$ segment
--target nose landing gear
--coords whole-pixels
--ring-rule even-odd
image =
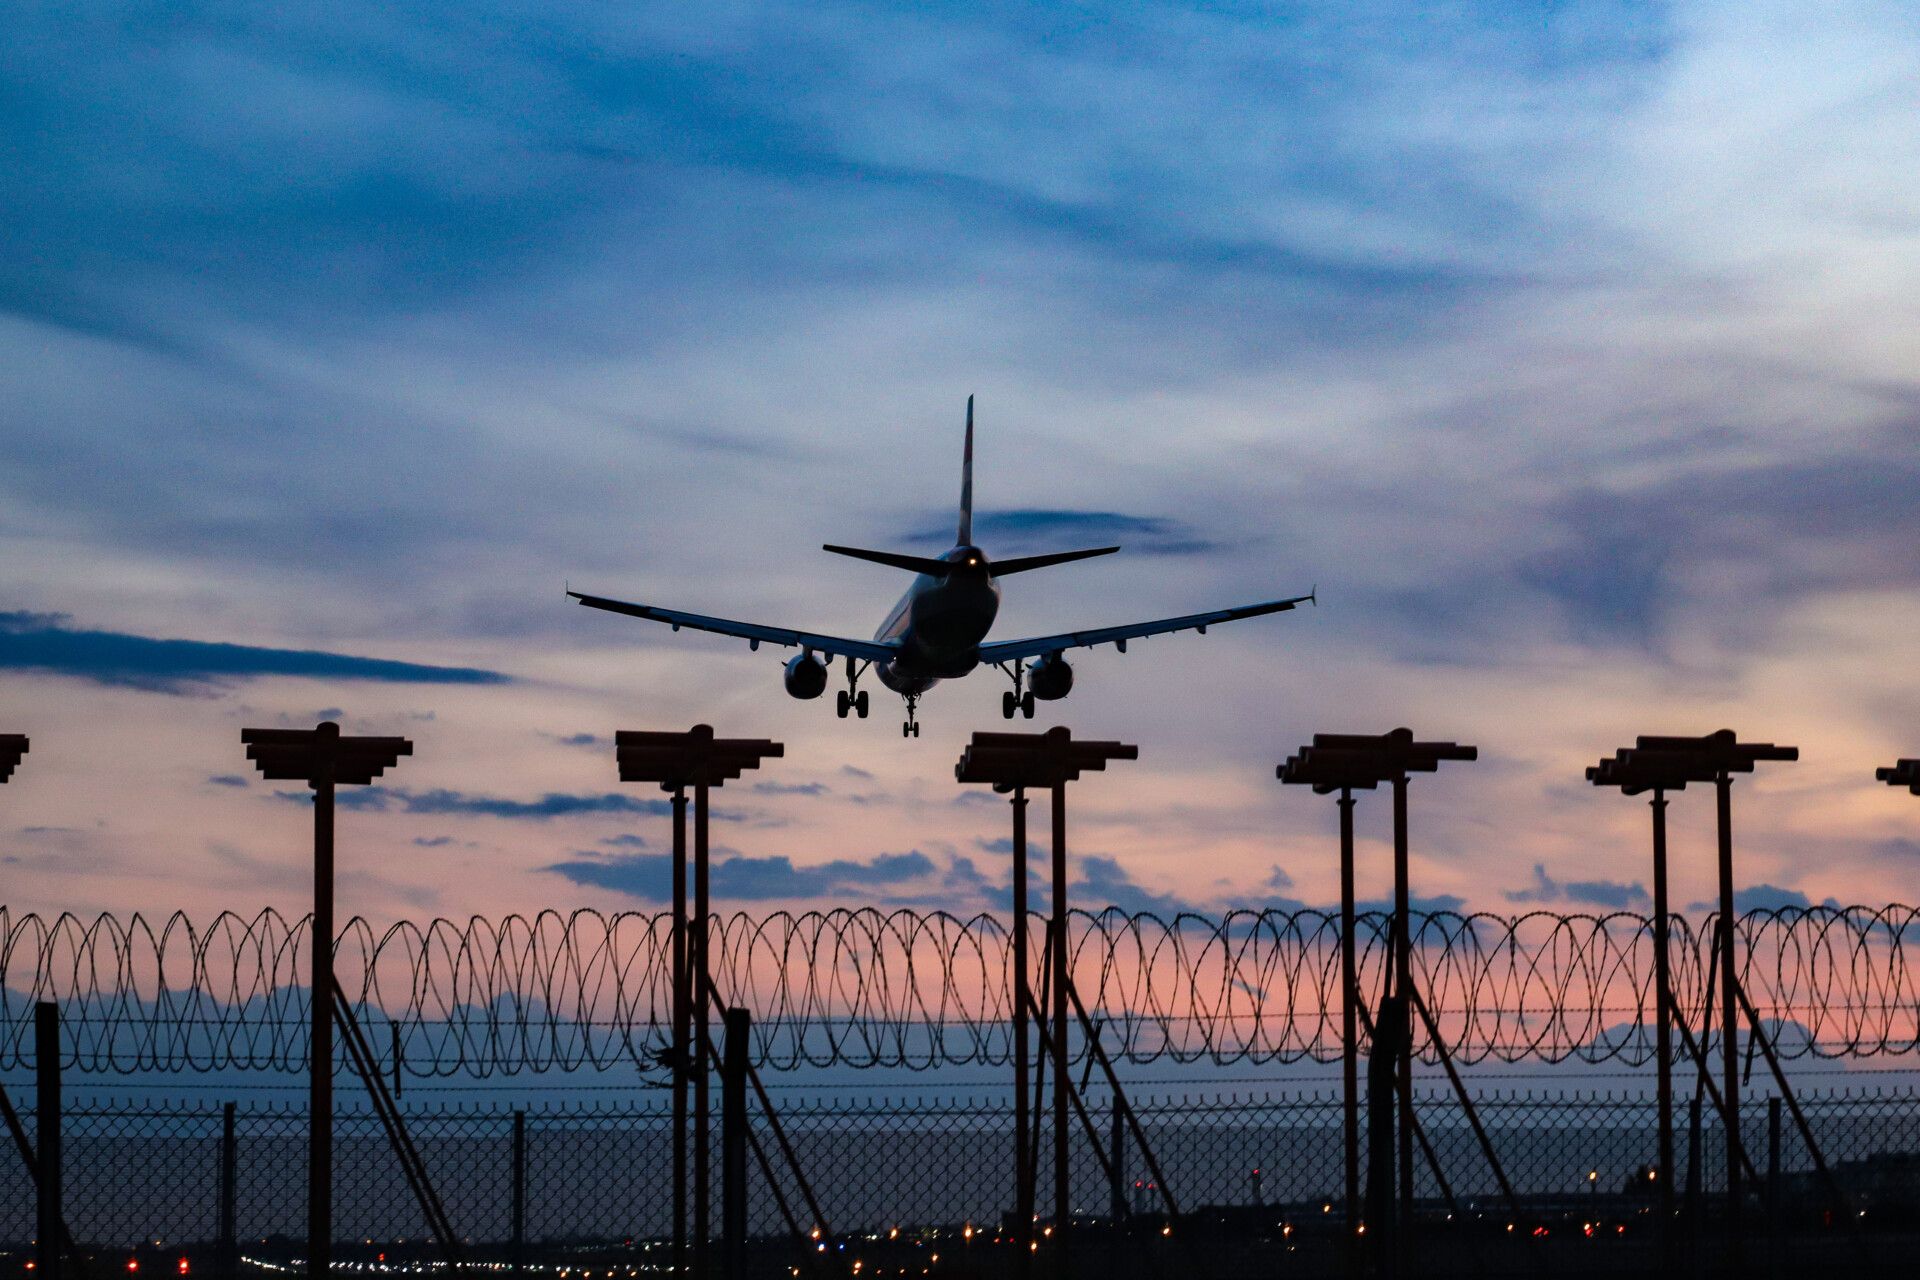
[[[1003,719],[1012,720],[1017,713],[1028,719],[1032,719],[1035,713],[1035,699],[1032,691],[1024,691],[1024,660],[1014,660],[1010,669],[1007,663],[998,664],[1014,683],[1013,691],[1003,693],[1002,704]]]
[[[850,711],[863,720],[868,717],[869,705],[867,692],[857,690],[857,680],[867,664],[856,664],[856,660],[850,656],[846,660],[847,689],[838,693],[836,699],[836,713],[839,718],[847,718]]]
[[[913,694],[906,694],[905,699],[907,718],[902,726],[903,737],[911,737],[916,738],[920,736],[920,727],[917,720],[917,708],[918,696]]]

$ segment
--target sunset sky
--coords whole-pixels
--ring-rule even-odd
[[[1139,743],[1142,755],[1072,793],[1075,900],[1162,911],[1334,901],[1334,806],[1274,781],[1273,766],[1316,731],[1416,733],[1478,744],[1482,758],[1413,785],[1415,895],[1488,911],[1645,909],[1645,806],[1587,786],[1582,767],[1640,734],[1735,730],[1803,752],[1735,788],[1738,867],[1750,903],[1913,901],[1920,892],[1920,799],[1873,782],[1873,767],[1920,753],[1920,27],[1910,3],[1700,3],[1214,6],[394,4],[0,5],[0,732],[29,733],[33,752],[0,794],[0,902],[15,912],[305,910],[306,802],[249,774],[238,730],[339,715],[348,732],[406,733],[417,753],[341,815],[341,908],[382,919],[657,905],[666,877],[660,795],[617,783],[611,733],[692,724],[785,741],[787,757],[719,795],[715,891],[729,910],[851,903],[978,911],[1005,903],[1006,808],[951,775],[969,732],[1003,727],[997,671],[934,690],[911,743],[885,690],[864,723],[782,693],[779,651],[575,608],[562,588],[865,638],[906,584],[905,574],[820,553],[821,542],[937,552],[953,520],[965,397],[978,395],[977,536],[992,556],[1119,541],[1121,555],[1009,579],[997,639],[1319,591],[1320,607],[1077,656],[1075,693],[1033,722]],[[1712,803],[1690,792],[1673,807],[1677,904],[1710,896]],[[1361,803],[1363,896],[1387,891],[1385,797]]]

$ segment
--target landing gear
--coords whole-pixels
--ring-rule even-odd
[[[917,695],[907,694],[905,698],[907,718],[902,727],[903,737],[919,738],[920,734],[920,727],[917,720]]]
[[[1002,706],[1003,719],[1011,720],[1018,713],[1027,719],[1032,719],[1035,713],[1035,699],[1031,691],[1025,691],[1025,660],[1014,660],[1010,666],[1005,663],[998,664],[1013,682],[1013,690],[1003,693]]]
[[[850,655],[846,660],[847,689],[838,693],[836,699],[836,713],[839,718],[847,718],[850,711],[859,718],[864,719],[868,716],[869,704],[867,692],[857,689],[857,680],[868,664],[858,663]]]

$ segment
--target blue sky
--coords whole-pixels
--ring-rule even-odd
[[[1742,792],[1742,875],[1810,900],[1907,898],[1920,889],[1912,804],[1871,782],[1872,766],[1920,750],[1913,638],[1920,626],[1920,183],[1920,25],[1909,5],[1735,4],[1158,6],[536,5],[7,5],[0,90],[0,645],[5,721],[37,744],[0,801],[8,900],[34,909],[299,905],[301,814],[262,785],[234,786],[241,723],[305,723],[321,710],[419,744],[384,796],[352,813],[351,907],[382,915],[644,902],[665,825],[644,806],[612,807],[611,731],[695,722],[789,741],[773,790],[728,796],[741,902],[867,897],[978,907],[1005,883],[1000,810],[956,797],[949,766],[968,730],[997,723],[998,676],[976,676],[927,700],[928,737],[902,748],[888,707],[863,726],[779,694],[777,655],[566,607],[560,586],[844,633],[868,633],[902,585],[894,574],[815,553],[823,540],[918,549],[951,522],[961,405],[979,394],[981,536],[1001,554],[1115,539],[1123,555],[1010,581],[1004,635],[1321,590],[1320,609],[1088,656],[1058,720],[1143,745],[1129,776],[1088,784],[1074,821],[1086,893],[1159,905],[1329,899],[1330,811],[1273,785],[1270,765],[1315,731],[1392,727],[1480,743],[1484,762],[1423,786],[1416,814],[1422,891],[1480,906],[1631,904],[1644,877],[1639,807],[1585,789],[1579,767],[1639,732],[1740,731],[1803,746],[1805,761]],[[1683,895],[1705,897],[1705,860],[1682,867]]]

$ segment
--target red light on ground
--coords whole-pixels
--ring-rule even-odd
[[[137,1259],[130,1258],[127,1263],[126,1270],[131,1273],[138,1271],[139,1267]]]
[[[178,1274],[183,1275],[189,1274],[190,1266],[188,1258],[183,1256],[178,1260],[177,1267]]]

